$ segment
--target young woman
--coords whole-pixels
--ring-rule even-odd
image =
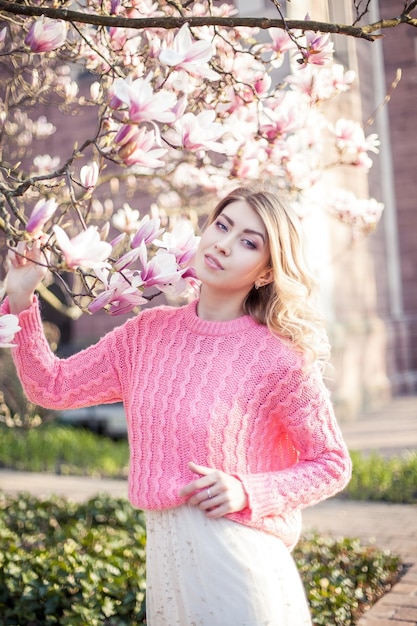
[[[62,361],[51,352],[44,337],[34,291],[45,270],[32,262],[41,260],[40,243],[35,243],[24,259],[12,254],[4,312],[19,314],[21,330],[16,337],[18,345],[13,351],[17,369],[29,399],[54,410],[124,401],[130,447],[129,499],[134,506],[147,511],[147,617],[149,626],[304,626],[311,623],[306,598],[290,552],[301,535],[301,509],[335,494],[345,486],[350,476],[350,461],[321,374],[320,361],[327,357],[327,344],[321,321],[310,303],[313,286],[303,260],[300,229],[296,218],[278,196],[264,190],[238,188],[219,203],[210,218],[196,254],[195,267],[202,286],[198,300],[181,308],[162,306],[145,310],[102,338],[98,343]]]

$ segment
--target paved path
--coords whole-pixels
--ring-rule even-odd
[[[417,626],[417,506],[398,505],[364,502],[352,502],[334,498],[304,511],[304,530],[314,529],[334,537],[357,537],[364,541],[400,555],[409,568],[398,584],[368,611],[357,626]],[[350,449],[369,453],[373,451],[389,456],[417,450],[417,397],[395,398],[382,410],[369,414],[358,420],[341,425],[345,438]],[[107,493],[116,497],[127,497],[127,485],[125,480],[112,480],[80,478],[0,470],[0,490],[12,494],[27,490],[37,496],[47,496],[55,493],[77,501],[82,501],[98,493]]]

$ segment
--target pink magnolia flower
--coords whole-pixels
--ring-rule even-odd
[[[200,237],[196,237],[192,223],[188,220],[182,219],[176,223],[171,232],[165,232],[160,240],[155,240],[154,244],[161,247],[171,254],[174,254],[178,265],[182,266],[190,262],[190,261],[194,256],[200,240]]]
[[[309,64],[300,71],[289,76],[285,80],[292,88],[299,91],[308,97],[313,105],[319,102],[327,100],[341,92],[348,91],[355,77],[354,71],[345,71],[342,65],[333,64],[327,68],[322,68]]]
[[[11,314],[6,314],[0,317],[0,348],[14,347],[16,344],[12,343],[15,334],[21,330],[19,324],[19,320],[18,316]]]
[[[120,12],[121,4],[121,0],[111,0],[110,7],[110,14],[113,15],[118,15]]]
[[[159,3],[152,0],[131,0],[130,5],[136,9],[139,14],[135,17],[141,17],[146,16],[155,17],[163,14],[161,11],[158,11]]]
[[[237,152],[233,158],[231,175],[238,180],[251,179],[259,179],[260,175],[260,169],[261,163],[267,159],[265,149],[261,142],[257,142],[254,144],[250,143],[244,145]]]
[[[60,162],[60,157],[54,156],[56,157],[52,157],[48,154],[43,155],[37,155],[33,160],[33,164],[39,174],[49,174],[59,166]]]
[[[74,237],[70,239],[62,228],[56,225],[53,228],[58,246],[61,250],[64,256],[67,267],[72,268],[80,267],[87,268],[96,268],[109,267],[107,260],[112,250],[112,246],[108,243],[101,240],[97,227],[91,226]]]
[[[174,114],[175,118],[174,121],[176,121],[182,117],[185,113],[187,106],[188,102],[186,96],[181,96],[183,97],[179,98],[172,110]]]
[[[145,127],[140,128],[130,125],[123,125],[119,130],[115,137],[115,143],[121,146],[118,151],[118,155],[127,166],[136,165],[140,165],[145,167],[154,168],[164,165],[164,162],[160,160],[160,157],[166,154],[167,150],[159,147],[154,147],[160,145],[157,140],[157,136],[155,130],[147,131]]]
[[[33,135],[38,139],[45,139],[49,137],[56,132],[57,128],[51,123],[47,119],[44,115],[42,115],[34,122],[31,130]]]
[[[331,194],[329,205],[333,211],[341,221],[366,234],[368,234],[373,231],[381,218],[384,205],[373,198],[367,199],[359,199],[350,191],[340,189]]]
[[[345,71],[345,69],[342,65],[334,63],[330,68],[332,85],[337,92],[344,92],[348,90],[355,79],[356,76],[355,71],[351,70]]]
[[[373,133],[366,137],[362,127],[359,123],[352,120],[347,120],[342,118],[337,121],[334,128],[334,132],[336,140],[336,147],[343,158],[344,162],[348,162],[354,165],[368,169],[372,166],[372,161],[367,154],[370,150],[375,153],[379,152],[378,147],[380,144],[377,134]]]
[[[63,46],[66,40],[67,30],[66,23],[62,20],[51,19],[44,16],[42,16],[34,22],[25,38],[25,44],[28,45],[32,52],[42,53],[54,50]]]
[[[91,99],[95,102],[98,102],[102,95],[102,89],[101,85],[97,80],[90,85],[90,95]]]
[[[147,254],[147,248],[145,242],[142,242],[139,248],[140,252],[140,261],[143,269],[139,273],[145,287],[157,286],[159,288],[164,285],[175,283],[181,279],[182,271],[178,266],[175,255],[171,254],[163,249],[159,249],[155,255],[148,261]]]
[[[140,251],[137,249],[132,249],[127,252],[120,257],[117,261],[113,263],[113,269],[116,271],[123,271],[127,268],[133,263],[140,257]]]
[[[330,34],[318,34],[312,31],[305,31],[305,37],[306,41],[305,48],[300,50],[302,57],[300,61],[302,67],[309,63],[317,65],[324,65],[332,61],[334,45],[330,40]]]
[[[138,127],[136,125],[126,124],[121,125],[116,134],[114,140],[115,143],[121,146],[124,146],[134,141],[139,131]]]
[[[206,64],[212,57],[214,52],[212,44],[207,41],[199,40],[193,42],[188,24],[184,24],[180,29],[174,39],[172,48],[167,48],[161,51],[159,57],[160,62],[171,67],[174,67],[179,70],[181,69],[195,76],[200,76],[209,80],[218,80],[220,77],[218,73],[210,69]]]
[[[362,214],[363,218],[362,228],[368,233],[375,229],[381,218],[384,208],[384,204],[377,201],[374,197],[369,199],[363,199],[359,201]]]
[[[180,146],[190,151],[209,150],[220,153],[225,153],[225,147],[217,141],[225,132],[226,128],[221,124],[214,121],[217,113],[213,110],[206,110],[196,115],[190,112],[186,114],[174,124],[173,128],[168,129],[164,136],[167,142],[175,146]]]
[[[136,307],[147,303],[141,292],[142,281],[138,275],[128,270],[124,270],[123,273],[116,272],[111,274],[106,270],[97,270],[96,273],[106,289],[100,294],[89,304],[88,309],[92,314],[103,308],[108,307],[108,312],[112,315],[117,315],[129,313]]]
[[[139,218],[141,213],[136,209],[132,209],[128,203],[124,203],[122,208],[117,211],[112,217],[112,223],[114,227],[123,233],[132,233],[138,229],[140,222]]]
[[[272,54],[271,65],[274,67],[280,67],[284,60],[284,56],[286,52],[296,47],[295,44],[285,30],[278,28],[269,28],[268,32],[272,40],[272,43],[267,43],[262,46],[262,49],[266,51],[272,51],[273,55]]]
[[[302,70],[285,78],[287,84],[290,85],[291,89],[308,98],[313,105],[320,101],[326,100],[333,95],[334,95],[335,91],[330,82],[325,68],[319,68],[313,65],[305,65]]]
[[[58,206],[54,198],[47,199],[41,198],[36,204],[32,211],[26,226],[26,231],[34,237],[38,236],[42,230],[44,225],[54,214]]]
[[[272,141],[285,136],[296,131],[305,121],[305,112],[303,108],[301,100],[291,92],[285,92],[280,99],[274,99],[271,106],[265,104],[262,111],[260,131],[268,140]]]
[[[80,171],[80,180],[82,185],[88,190],[92,190],[96,185],[98,179],[99,171],[98,164],[95,161],[83,166]]]
[[[272,82],[271,75],[264,73],[258,73],[254,78],[254,87],[256,92],[259,96],[263,96],[267,94],[271,86]]]
[[[145,215],[139,223],[138,229],[131,242],[131,248],[138,248],[144,241],[146,245],[150,243],[160,235],[162,234],[164,229],[160,228],[160,218],[153,218],[151,219],[149,215]]]
[[[118,108],[123,104],[127,106],[128,110],[129,121],[136,123],[144,121],[158,121],[164,123],[169,123],[174,121],[176,115],[170,110],[176,105],[176,95],[172,92],[165,90],[160,90],[155,94],[150,83],[151,75],[144,79],[142,77],[132,81],[131,77],[115,80],[112,89],[112,93],[110,101],[113,108]]]

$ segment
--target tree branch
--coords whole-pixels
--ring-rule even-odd
[[[126,18],[117,16],[110,16],[86,13],[64,9],[58,9],[13,3],[6,0],[0,0],[0,10],[15,15],[38,17],[43,15],[50,18],[99,26],[128,28],[133,29],[157,28],[166,30],[180,28],[184,23],[188,23],[190,27],[213,26],[220,26],[232,28],[239,27],[248,27],[266,29],[274,27],[286,30],[295,30],[310,31],[345,35],[372,41],[377,37],[371,33],[385,26],[379,22],[375,28],[371,25],[361,27],[308,20],[289,20],[248,17],[215,17],[211,16],[197,17]]]
[[[404,13],[399,16],[394,18],[386,19],[382,19],[374,23],[362,26],[361,29],[364,34],[368,34],[373,33],[378,30],[393,28],[398,26],[401,24],[407,24],[414,27],[417,27],[417,18],[412,18],[408,13]]]

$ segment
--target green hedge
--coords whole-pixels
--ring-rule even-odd
[[[145,612],[145,549],[146,541],[143,513],[132,508],[126,500],[99,496],[79,505],[56,497],[45,500],[39,500],[27,494],[11,497],[0,493],[0,613],[3,626],[41,626],[58,624],[64,626],[138,626],[144,624]],[[294,554],[304,582],[316,626],[352,626],[365,607],[373,603],[398,576],[401,566],[397,557],[360,544],[357,540],[338,541],[312,536],[301,540]]]
[[[143,514],[133,509],[125,499],[118,500],[107,497],[97,497],[83,504],[76,504],[57,498],[41,501],[25,494],[15,498],[0,496],[0,611],[3,626],[42,626],[56,624],[64,626],[96,626],[104,624],[108,626],[135,626],[143,624],[145,588],[145,534]]]
[[[405,453],[400,457],[385,458],[375,453],[365,457],[356,451],[351,453],[353,465],[352,478],[345,493],[350,499],[372,501],[384,501],[392,503],[417,504],[417,452]]]
[[[0,424],[0,467],[30,471],[42,471],[65,474],[111,477],[123,477],[127,475],[129,454],[127,440],[115,441],[80,428],[73,428],[57,423],[50,423],[28,430],[8,428]],[[409,504],[417,504],[417,452],[405,454],[403,456],[387,459],[375,453],[367,457],[352,451],[353,469],[352,479],[342,496],[353,499],[382,501]]]
[[[127,477],[129,453],[127,440],[115,441],[82,428],[70,427],[54,422],[49,423],[27,430],[12,428],[0,425],[0,466],[21,471],[47,472],[71,475],[78,475],[112,477]]]

